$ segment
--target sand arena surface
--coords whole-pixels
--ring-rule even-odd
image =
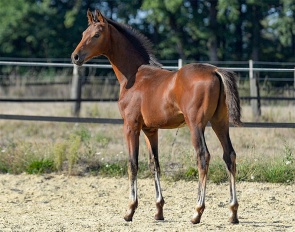
[[[0,231],[170,231],[287,231],[295,231],[295,185],[287,185],[263,183],[247,183],[243,182],[237,184],[238,198],[240,204],[239,213],[240,225],[232,225],[228,223],[229,210],[228,206],[229,192],[227,184],[216,185],[208,182],[207,189],[206,208],[200,224],[192,225],[190,221],[197,198],[197,182],[191,182],[179,181],[175,182],[161,181],[166,204],[164,208],[165,221],[159,223],[153,219],[155,211],[155,191],[152,179],[139,179],[138,183],[139,191],[139,206],[134,216],[133,221],[128,223],[123,220],[123,216],[127,207],[129,193],[128,188],[128,180],[124,178],[110,178],[65,176],[56,174],[42,176],[21,174],[23,175],[0,175],[0,189],[1,193],[0,204]]]

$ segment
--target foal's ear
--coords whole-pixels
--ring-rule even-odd
[[[98,21],[102,23],[106,22],[105,21],[104,17],[99,10],[96,9],[95,11],[95,15]]]
[[[87,11],[88,25],[92,24],[94,21],[92,12],[88,9]]]

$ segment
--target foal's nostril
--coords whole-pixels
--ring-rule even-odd
[[[79,61],[79,57],[78,54],[75,54],[74,56],[74,60],[77,61]]]

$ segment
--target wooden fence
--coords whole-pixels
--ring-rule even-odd
[[[65,67],[73,69],[72,85],[71,92],[71,97],[68,99],[26,99],[4,98],[0,99],[0,102],[73,102],[72,111],[72,115],[75,117],[61,117],[39,116],[13,115],[0,115],[0,119],[5,120],[18,120],[43,121],[66,122],[95,123],[101,123],[122,124],[122,119],[109,119],[87,118],[79,118],[79,113],[82,102],[115,101],[118,99],[109,99],[105,98],[93,99],[82,99],[81,96],[82,89],[81,76],[82,74],[76,65],[65,63],[53,63],[31,62],[22,62],[0,61],[0,66],[22,66],[45,67]],[[257,77],[254,73],[261,72],[289,72],[293,73],[294,90],[295,92],[295,68],[253,68],[253,61],[249,60],[249,67],[225,67],[225,68],[233,71],[244,72],[248,73],[250,84],[250,90],[251,96],[241,97],[242,100],[250,100],[251,103],[253,116],[255,117],[260,115],[260,100],[274,100],[295,101],[295,97],[261,97],[259,93],[259,87]],[[295,128],[294,123],[249,123],[244,123],[243,127],[275,128]],[[85,64],[84,67],[111,69],[113,67],[108,64]],[[176,70],[182,67],[182,60],[178,60],[178,66],[164,66],[163,68],[171,70]]]
[[[107,124],[113,124],[118,125],[123,124],[123,119],[99,118],[77,117],[67,117],[45,116],[40,116],[18,115],[10,115],[0,114],[0,119],[7,120],[11,120],[32,121],[55,122],[79,123],[86,123]],[[295,128],[295,123],[279,123],[257,122],[244,122],[241,127],[237,127],[240,128]],[[233,127],[235,126],[231,125],[229,126]],[[207,125],[210,126],[210,124]]]

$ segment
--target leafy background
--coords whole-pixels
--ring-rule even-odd
[[[222,60],[246,60],[250,59],[264,61],[295,61],[295,5],[294,0],[182,0],[114,0],[103,1],[81,0],[16,0],[12,1],[0,0],[0,57],[47,58],[68,58],[81,38],[81,34],[87,26],[86,13],[87,9],[100,9],[106,16],[118,21],[131,25],[146,35],[155,45],[157,59],[184,59],[213,61]]]

